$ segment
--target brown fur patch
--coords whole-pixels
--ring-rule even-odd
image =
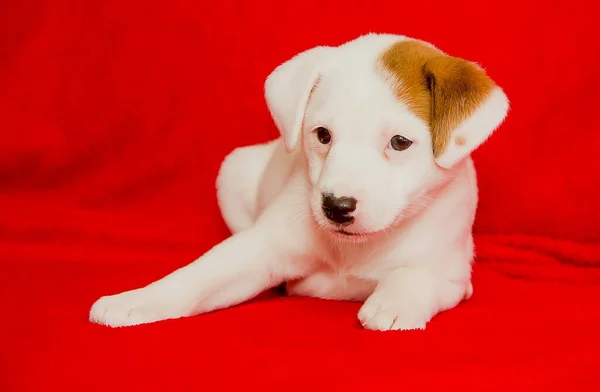
[[[413,112],[430,126],[432,137],[434,156],[438,157],[447,147],[454,129],[473,113],[495,86],[494,82],[490,79],[480,67],[468,61],[458,58],[449,56],[421,41],[415,40],[399,41],[390,47],[381,55],[380,62],[384,69],[395,77],[397,81],[396,93],[399,99],[406,103]],[[457,145],[466,143],[463,137],[462,141],[456,140]]]

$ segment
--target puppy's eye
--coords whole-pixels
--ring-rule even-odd
[[[318,127],[316,132],[319,142],[323,144],[329,144],[331,140],[331,135],[328,129],[327,129],[323,127]]]
[[[396,135],[390,140],[390,145],[394,150],[399,151],[403,151],[407,149],[411,146],[413,142],[410,140],[400,135]]]

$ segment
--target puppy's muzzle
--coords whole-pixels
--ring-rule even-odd
[[[350,214],[356,210],[357,199],[350,197],[336,197],[330,193],[324,193],[322,200],[322,210],[327,219],[334,223],[345,225],[351,224],[354,220],[354,217]]]

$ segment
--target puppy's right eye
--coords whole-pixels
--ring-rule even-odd
[[[403,151],[407,149],[411,146],[413,142],[410,140],[400,135],[396,135],[390,140],[390,145],[394,150],[399,151]]]
[[[318,127],[316,131],[317,137],[320,143],[325,144],[329,144],[331,140],[331,135],[328,129],[327,129],[323,127]]]

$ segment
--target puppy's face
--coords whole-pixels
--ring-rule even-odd
[[[435,182],[439,170],[434,162],[429,128],[409,110],[408,106],[397,99],[393,90],[380,75],[374,73],[358,75],[353,66],[333,72],[323,72],[318,83],[313,90],[305,114],[302,135],[302,145],[308,163],[310,183],[312,187],[310,202],[312,213],[318,223],[332,231],[336,236],[345,237],[360,234],[360,238],[382,231],[424,203],[423,198],[426,192]]]
[[[452,168],[465,158],[492,133],[504,118],[508,109],[507,97],[485,74],[478,66],[464,60],[448,56],[427,43],[397,36],[370,34],[336,48],[320,47],[304,52],[280,66],[270,75],[265,86],[267,102],[288,149],[302,148],[307,161],[311,192],[309,202],[313,218],[335,237],[356,241],[386,230],[399,221],[425,207],[430,193],[452,173]]]

